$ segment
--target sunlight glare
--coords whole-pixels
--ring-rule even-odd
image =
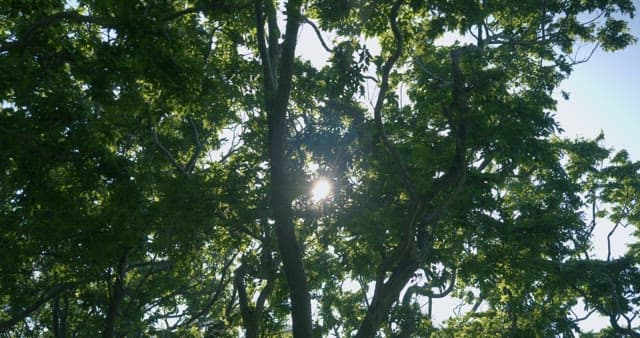
[[[321,178],[316,181],[313,186],[311,193],[311,198],[313,202],[318,202],[327,198],[331,192],[332,188],[331,183],[327,179]]]

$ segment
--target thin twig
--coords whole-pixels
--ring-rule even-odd
[[[176,159],[171,153],[161,142],[155,129],[151,129],[154,137],[154,141],[156,144],[169,160],[174,167],[184,174],[187,175],[187,171],[186,170]]]
[[[193,171],[198,158],[200,155],[204,147],[201,141],[197,126],[196,126],[194,121],[190,118],[188,118],[188,122],[189,122],[193,130],[196,143],[196,147],[194,151],[185,168],[185,173],[191,174]]]
[[[599,48],[600,44],[599,42],[594,45],[594,46],[587,57],[580,60],[577,60],[577,52],[575,56],[571,57],[570,58],[572,62],[570,65],[573,66],[588,62],[592,57],[597,49]]]
[[[196,320],[209,312],[211,308],[220,298],[224,290],[229,283],[232,279],[232,277],[225,278],[228,272],[238,253],[233,253],[228,261],[224,265],[220,273],[221,279],[218,283],[214,292],[212,296],[201,310],[193,315],[183,323],[174,325],[174,330],[178,326],[186,327]]]
[[[441,83],[439,88],[449,87],[452,83],[452,81],[444,79],[427,68],[426,66],[420,58],[415,58],[414,60],[414,64],[417,65],[420,70],[427,74],[434,79],[435,79]]]
[[[578,316],[573,310],[571,311],[572,313],[576,318],[571,320],[575,323],[586,320],[586,319],[590,318],[591,315],[596,312],[596,309],[591,309],[590,311],[586,313],[583,317],[578,317]]]

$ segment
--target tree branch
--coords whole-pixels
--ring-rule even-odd
[[[267,50],[264,35],[262,9],[259,2],[256,2],[256,19],[258,27],[258,42],[264,75],[265,107],[267,118],[267,144],[270,168],[271,185],[270,203],[278,247],[289,289],[293,335],[297,337],[312,337],[312,327],[311,302],[307,278],[303,262],[303,251],[298,241],[292,213],[292,189],[289,168],[290,162],[287,156],[288,138],[287,114],[293,83],[293,73],[298,32],[302,19],[301,9],[302,0],[289,0],[286,4],[286,24],[284,40],[281,46],[277,43],[278,37],[276,31],[275,10],[266,9],[273,17],[269,20],[270,32],[270,50]],[[277,69],[277,78],[273,75]],[[272,7],[272,0],[267,0]],[[277,60],[270,59],[275,56]]]
[[[422,286],[414,285],[408,288],[403,299],[403,304],[408,304],[409,298],[415,294],[436,299],[439,298],[443,298],[449,295],[453,290],[455,286],[456,280],[456,270],[454,269],[452,273],[451,280],[448,286],[444,290],[439,293],[433,293],[430,286]]]
[[[575,323],[586,320],[586,319],[590,318],[591,315],[596,312],[596,309],[594,308],[589,311],[582,317],[578,317],[578,316],[572,309],[571,313],[576,317],[570,321]]]
[[[170,21],[185,15],[209,11],[217,9],[226,12],[230,13],[242,9],[249,8],[250,2],[244,4],[240,4],[236,6],[230,6],[227,2],[214,0],[202,5],[184,9],[180,11],[166,15],[160,20],[165,21]]]
[[[0,322],[0,333],[5,330],[11,329],[14,326],[29,316],[36,311],[43,305],[52,299],[59,296],[62,293],[75,287],[78,283],[62,283],[54,286],[46,290],[34,303],[19,311],[19,313],[8,319]]]
[[[191,125],[196,143],[196,147],[192,155],[185,168],[185,173],[191,174],[195,167],[196,162],[202,151],[204,147],[201,141],[197,126],[196,126],[194,121],[190,118],[188,118],[188,121]]]
[[[451,205],[453,201],[462,190],[467,174],[466,146],[468,135],[468,129],[465,118],[468,111],[468,107],[466,101],[466,95],[467,89],[465,85],[465,80],[460,65],[460,57],[465,50],[476,47],[463,47],[451,52],[451,64],[452,78],[451,87],[452,101],[448,108],[445,108],[445,114],[449,120],[455,144],[455,152],[453,160],[446,174],[434,184],[432,189],[421,198],[425,204],[429,203],[441,192],[452,187],[454,188],[451,194],[439,207],[434,209],[430,214],[424,216],[422,222],[425,225],[433,222],[443,215],[446,209]],[[485,160],[481,166],[483,168],[491,162]]]
[[[179,170],[182,174],[187,175],[188,175],[186,168],[181,165],[172,154],[161,142],[155,129],[151,129],[154,137],[154,141],[156,144],[169,160],[174,167]]]
[[[262,60],[262,66],[265,85],[265,89],[267,97],[274,94],[277,88],[275,74],[272,65],[273,60],[270,57],[267,46],[264,26],[265,24],[265,18],[263,14],[263,2],[260,0],[255,0],[255,9],[256,31],[256,35],[259,53]]]
[[[97,24],[104,27],[115,28],[116,18],[108,17],[103,17],[87,15],[83,15],[76,11],[65,11],[41,18],[34,22],[28,30],[14,41],[4,43],[0,48],[0,52],[5,52],[9,50],[26,46],[38,32],[50,26],[63,21],[67,21],[77,23],[90,23]]]
[[[315,23],[309,19],[305,17],[304,22],[311,26],[313,29],[315,33],[323,48],[329,53],[333,53],[333,49],[329,47],[328,46],[324,40],[319,29]]]
[[[617,316],[612,314],[613,315],[609,315],[609,320],[611,325],[615,331],[629,337],[640,337],[640,333],[639,333],[634,330],[628,325],[630,327],[625,328],[621,327],[619,323],[617,321]]]
[[[113,285],[113,292],[109,298],[106,316],[104,324],[103,337],[108,338],[112,338],[116,336],[116,323],[120,312],[119,310],[125,297],[126,279],[129,251],[127,248],[119,259],[116,268],[115,281]]]
[[[279,81],[279,69],[281,58],[281,47],[279,41],[281,33],[279,28],[277,16],[277,11],[273,2],[271,1],[265,1],[266,7],[266,17],[268,32],[268,50],[271,63],[271,67],[275,78],[275,85],[277,88]]]
[[[239,303],[241,315],[246,332],[245,335],[248,338],[256,338],[260,337],[260,324],[266,301],[271,294],[273,289],[273,278],[267,278],[265,287],[260,290],[258,297],[254,306],[251,306],[249,298],[247,297],[246,286],[244,282],[244,278],[248,273],[246,264],[242,263],[240,267],[236,271],[234,286],[237,290],[239,298]],[[269,262],[263,262],[263,264],[269,264]]]
[[[414,64],[418,66],[418,68],[439,82],[440,82],[440,88],[444,88],[451,85],[453,83],[449,80],[447,80],[438,75],[427,68],[426,66],[420,58],[414,58]]]
[[[225,264],[221,272],[220,273],[221,279],[218,283],[214,292],[212,296],[201,310],[195,314],[190,316],[186,321],[179,325],[183,327],[186,327],[204,315],[208,313],[215,303],[219,300],[222,293],[231,280],[231,278],[225,278],[232,264],[235,260],[237,253],[234,253],[231,257]]]
[[[391,28],[396,42],[396,46],[391,56],[386,61],[382,69],[382,77],[380,83],[380,88],[374,110],[374,120],[380,134],[380,138],[387,150],[392,156],[399,167],[407,189],[412,197],[416,196],[412,181],[406,165],[402,157],[396,147],[390,140],[386,132],[382,118],[382,111],[385,101],[385,97],[389,89],[389,79],[391,71],[395,63],[400,57],[403,51],[404,45],[404,40],[397,23],[397,17],[402,1],[398,0],[393,5],[389,16]]]

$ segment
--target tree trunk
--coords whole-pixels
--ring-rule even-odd
[[[53,332],[55,338],[62,338],[66,337],[66,319],[68,307],[68,299],[65,295],[64,300],[64,306],[62,309],[60,306],[60,295],[53,299],[53,308],[52,312],[53,320]]]
[[[292,218],[291,203],[292,199],[287,154],[287,140],[288,136],[287,119],[287,111],[292,85],[292,77],[299,26],[302,19],[300,0],[289,0],[286,5],[286,30],[282,46],[278,42],[279,36],[275,36],[279,32],[273,11],[275,7],[271,1],[263,2],[256,0],[256,17],[258,45],[261,57],[265,95],[265,107],[268,123],[268,153],[270,162],[271,196],[270,200],[279,252],[281,256],[285,275],[290,292],[292,325],[294,337],[307,338],[312,337],[312,322],[309,289],[302,260],[303,252],[299,245]],[[269,11],[269,45],[265,37],[263,12],[265,8]]]
[[[356,336],[356,338],[374,338],[382,323],[388,315],[392,306],[399,298],[400,293],[409,280],[417,269],[419,264],[407,253],[389,278],[387,282],[382,283],[381,278],[377,284],[373,298]]]
[[[288,95],[278,95],[271,109],[267,109],[269,131],[268,144],[271,166],[270,170],[271,178],[271,206],[275,223],[275,232],[279,250],[285,274],[290,291],[290,296],[292,308],[292,324],[294,337],[305,338],[311,337],[311,331],[312,323],[309,290],[302,259],[303,254],[296,235],[292,218],[291,201],[291,185],[289,181],[288,162],[286,158],[286,137],[288,133],[286,126],[286,108],[288,100]]]
[[[244,280],[246,273],[246,268],[243,262],[238,268],[235,273],[234,282],[234,286],[237,292],[240,311],[240,313],[245,331],[245,338],[259,338],[259,320],[257,317],[261,314],[257,314],[251,309],[247,295]]]
[[[128,253],[126,251],[120,259],[118,264],[112,292],[107,311],[103,333],[103,338],[115,338],[115,324],[118,314],[120,306],[124,297],[125,291],[124,278],[125,280]]]

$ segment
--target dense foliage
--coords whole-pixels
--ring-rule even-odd
[[[575,47],[586,44],[612,52],[635,42],[624,21],[636,11],[631,0],[533,0],[513,1],[379,0],[113,1],[0,0],[0,336],[103,337],[145,336],[180,337],[354,336],[359,337],[547,337],[580,335],[578,308],[607,317],[611,327],[587,337],[640,336],[640,247],[632,245],[624,256],[595,259],[591,243],[595,226],[640,226],[640,166],[623,151],[613,153],[602,146],[602,140],[564,140],[553,115],[559,83],[591,55]],[[458,296],[464,312],[441,324],[431,320],[442,298]],[[334,188],[328,199],[314,200],[310,194],[312,183],[325,176]],[[315,44],[316,50],[296,50],[301,36]]]

